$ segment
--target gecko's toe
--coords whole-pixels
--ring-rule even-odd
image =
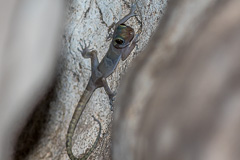
[[[133,3],[131,7],[131,13],[134,14],[134,13],[137,9],[137,7],[135,3]]]
[[[110,101],[110,109],[112,112],[114,107],[113,106],[113,101]]]
[[[110,110],[113,111],[113,106],[115,99],[116,92],[115,92],[109,96],[109,99],[110,103],[109,101],[110,105]]]

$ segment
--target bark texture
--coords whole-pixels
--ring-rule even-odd
[[[240,128],[240,65],[239,61],[240,57],[240,12],[239,8],[240,4],[240,0],[231,0],[227,1],[219,0],[210,0],[206,1],[198,0],[179,0],[177,1],[170,1],[166,14],[144,52],[137,59],[122,83],[118,98],[114,117],[113,138],[113,160],[120,160],[199,160],[234,160],[239,159],[239,150],[240,142],[239,138]]]

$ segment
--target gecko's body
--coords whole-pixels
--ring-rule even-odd
[[[125,60],[129,56],[131,52],[134,48],[137,42],[138,37],[142,29],[139,29],[138,33],[134,36],[134,30],[130,27],[124,24],[129,18],[135,16],[136,5],[133,5],[129,14],[122,19],[116,24],[115,29],[113,35],[113,39],[111,43],[108,51],[100,63],[99,62],[97,57],[97,53],[95,50],[91,51],[89,50],[88,46],[80,44],[82,50],[79,50],[84,58],[91,58],[91,69],[92,73],[87,86],[75,110],[69,125],[67,136],[66,147],[68,155],[71,160],[86,160],[96,147],[101,133],[101,124],[98,120],[93,117],[95,121],[97,121],[99,125],[99,132],[95,142],[88,152],[84,154],[83,158],[78,158],[73,155],[72,150],[72,138],[77,124],[84,109],[90,98],[92,94],[97,88],[104,87],[105,91],[109,96],[111,103],[115,95],[109,87],[107,83],[106,78],[113,73],[116,67],[120,60],[120,59]]]

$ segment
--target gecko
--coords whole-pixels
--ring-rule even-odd
[[[79,42],[81,49],[79,47],[78,50],[84,58],[91,58],[91,75],[86,88],[83,93],[77,105],[69,125],[66,138],[66,148],[68,156],[72,160],[86,160],[94,150],[97,146],[97,144],[100,138],[101,132],[101,124],[99,120],[92,116],[94,120],[98,123],[99,127],[99,131],[96,139],[94,143],[90,149],[80,158],[74,157],[72,150],[72,139],[75,129],[85,107],[93,93],[97,88],[104,87],[105,91],[109,97],[110,101],[111,109],[112,111],[112,103],[116,94],[116,93],[111,90],[106,80],[106,78],[112,74],[117,66],[120,60],[124,61],[130,54],[135,47],[142,30],[142,24],[136,34],[135,33],[133,28],[124,24],[128,19],[132,17],[137,16],[135,13],[136,9],[136,4],[133,4],[129,13],[115,24],[115,27],[112,38],[112,41],[106,54],[103,58],[100,63],[97,56],[97,50],[89,50],[90,43],[88,46],[84,40],[84,43]]]

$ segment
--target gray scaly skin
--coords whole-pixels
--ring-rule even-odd
[[[138,41],[139,34],[141,33],[141,27],[135,36],[134,29],[124,24],[130,17],[136,16],[135,12],[136,10],[136,5],[133,3],[130,13],[123,18],[115,25],[115,29],[113,35],[113,39],[111,43],[108,51],[100,63],[99,62],[97,56],[97,51],[94,50],[90,51],[89,48],[89,44],[88,47],[84,41],[84,46],[80,43],[82,50],[78,49],[81,53],[84,58],[91,58],[91,76],[89,80],[88,84],[75,110],[69,125],[68,132],[67,130],[66,144],[67,154],[71,160],[86,160],[96,147],[98,142],[100,138],[101,130],[101,123],[94,117],[93,117],[95,121],[99,124],[99,132],[97,137],[93,145],[88,152],[84,154],[83,158],[78,158],[73,155],[72,150],[72,138],[77,124],[83,111],[85,108],[93,92],[98,88],[103,87],[108,95],[110,100],[110,104],[112,104],[113,99],[115,95],[111,90],[106,80],[107,77],[112,74],[121,58],[123,61],[128,57]]]

